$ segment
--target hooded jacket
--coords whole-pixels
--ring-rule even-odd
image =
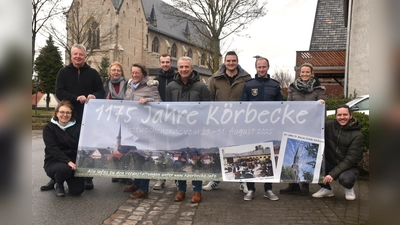
[[[136,88],[136,89],[132,88],[132,79],[129,80],[127,85],[127,89],[125,93],[125,97],[124,100],[127,100],[138,101],[142,98],[145,98],[147,102],[160,102],[161,100],[158,90],[157,85],[158,87],[158,82],[153,80],[149,80],[148,77],[144,77],[139,83],[139,84]]]
[[[341,173],[352,168],[356,167],[358,163],[362,158],[363,136],[360,130],[361,128],[361,123],[357,119],[353,117],[346,126],[342,126],[335,120],[325,122],[325,160],[335,167],[329,173],[333,179],[337,179]]]
[[[225,72],[227,67],[223,63],[220,68],[210,79],[209,83],[208,88],[210,92],[212,102],[213,101],[240,101],[241,96],[244,85],[246,81],[252,79],[251,75],[244,70],[243,70],[239,64],[237,68],[238,70],[238,74],[231,86],[231,84]]]
[[[104,91],[102,81],[98,72],[86,63],[85,62],[84,66],[78,69],[71,64],[59,70],[56,80],[56,97],[60,100],[68,100],[73,104],[77,120],[82,119],[84,104],[81,104],[77,99],[78,96],[83,95],[87,97],[89,94],[93,94],[97,99],[103,99],[105,94]]]
[[[168,84],[174,80],[174,77],[176,73],[176,69],[175,67],[171,67],[168,71],[163,71],[161,68],[159,71],[159,75],[153,80],[157,80],[159,83],[158,90],[162,101],[165,101],[166,99],[166,88]]]
[[[168,84],[166,91],[166,101],[185,101],[183,102],[190,101],[210,101],[211,99],[209,90],[207,88],[206,84],[200,82],[200,77],[197,71],[193,70],[193,71],[189,78],[188,83],[184,84],[179,73],[176,73],[175,78],[174,76],[174,81]]]
[[[262,77],[260,77],[256,74],[254,79],[247,81],[244,86],[242,94],[241,101],[283,101],[283,95],[282,95],[279,82],[271,78],[269,74],[268,73],[266,78]]]

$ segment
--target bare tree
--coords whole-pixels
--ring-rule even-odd
[[[76,43],[82,44],[87,47],[87,57],[91,56],[94,52],[95,49],[100,49],[100,46],[110,41],[112,31],[103,33],[105,32],[100,33],[100,25],[104,22],[103,17],[104,13],[100,12],[82,12],[79,6],[79,2],[74,2],[68,12],[65,12],[60,20],[64,25],[66,29],[61,31],[59,29],[60,25],[51,24],[47,27],[47,31],[53,36],[56,43],[65,49],[66,54],[65,58],[69,59],[72,45]]]
[[[205,0],[201,1],[195,0],[171,0],[173,7],[169,7],[165,2],[165,6],[160,9],[166,16],[177,19],[179,21],[189,21],[196,31],[200,36],[199,40],[204,49],[205,52],[212,52],[207,64],[210,70],[213,72],[217,71],[219,67],[220,52],[221,50],[220,41],[233,34],[238,34],[245,29],[247,25],[266,14],[266,1],[252,0]]]
[[[51,18],[63,12],[63,8],[60,7],[60,2],[63,0],[32,0],[32,66],[34,62],[36,42],[36,39],[37,35],[40,31]],[[32,75],[33,73],[33,67],[32,68]]]
[[[282,67],[284,68],[277,68],[279,67],[275,68],[274,72],[272,76],[272,78],[280,82],[281,88],[288,88],[290,85],[294,80],[294,79],[290,73],[289,69]]]

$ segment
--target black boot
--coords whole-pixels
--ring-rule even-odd
[[[117,178],[112,178],[111,182],[112,181],[114,183],[119,181],[121,179]]]
[[[55,182],[52,178],[47,184],[40,187],[40,189],[41,191],[54,190],[54,188]]]
[[[280,194],[300,194],[300,187],[298,183],[289,183],[289,186],[285,189],[280,189]]]
[[[308,195],[309,193],[309,183],[301,183],[300,194],[303,195]]]
[[[59,197],[65,197],[66,193],[65,192],[64,186],[61,184],[56,184],[56,196]]]
[[[93,181],[93,177],[85,177],[84,189],[89,190],[94,188],[94,185],[92,179]]]

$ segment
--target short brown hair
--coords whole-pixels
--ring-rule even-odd
[[[141,71],[144,76],[144,77],[148,76],[149,73],[148,70],[144,64],[138,63],[136,63],[132,65],[132,67],[136,67],[140,68]]]
[[[71,120],[75,120],[75,114],[76,116],[74,109],[74,108],[71,102],[66,100],[63,100],[60,102],[59,103],[55,109],[55,111],[53,113],[53,119],[57,121],[58,121],[57,112],[59,111],[60,107],[64,106],[70,108],[72,112],[71,116]]]

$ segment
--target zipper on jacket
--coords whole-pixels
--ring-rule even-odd
[[[339,143],[339,139],[341,135],[342,129],[343,128],[340,128],[337,138],[336,143],[336,147],[335,151],[336,155],[336,163],[339,164],[339,160],[338,157],[339,159],[338,155]]]

